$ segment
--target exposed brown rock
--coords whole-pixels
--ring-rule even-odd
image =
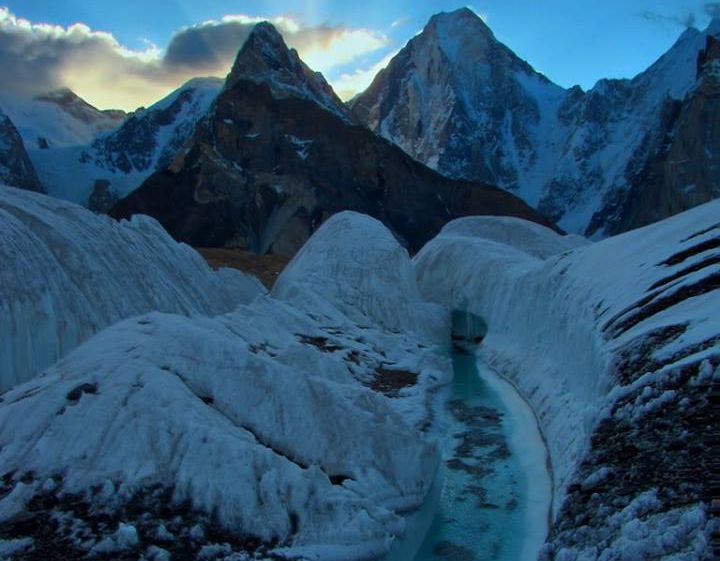
[[[216,269],[222,267],[234,268],[255,276],[261,281],[266,288],[271,289],[275,281],[290,260],[286,257],[281,255],[262,255],[244,250],[220,248],[195,248],[206,260],[211,267]]]

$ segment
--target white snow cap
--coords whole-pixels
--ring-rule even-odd
[[[368,216],[347,210],[329,218],[297,254],[276,282],[272,294],[279,299],[295,301],[320,295],[355,322],[378,326],[388,330],[411,331],[428,340],[439,343],[445,342],[450,332],[448,314],[438,306],[423,301],[419,293],[412,263],[407,252],[381,222]]]
[[[573,234],[561,236],[549,228],[536,223],[513,217],[491,216],[473,216],[456,219],[450,222],[441,231],[441,236],[463,236],[497,242],[508,245],[527,254],[544,259],[552,255],[590,243],[587,239]]]

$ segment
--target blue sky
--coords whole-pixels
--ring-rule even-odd
[[[112,2],[100,0],[10,0],[3,3],[10,13],[33,24],[46,23],[66,27],[81,22],[85,33],[106,32],[118,43],[114,48],[142,52],[146,58],[160,57],[179,30],[208,21],[222,22],[224,16],[240,14],[254,18],[288,17],[291,26],[310,29],[323,28],[325,35],[313,35],[313,45],[301,32],[295,39],[299,51],[324,72],[330,81],[348,95],[351,89],[366,82],[374,70],[418,32],[433,13],[452,10],[467,5],[484,18],[497,37],[537,69],[562,86],[580,85],[587,89],[602,77],[631,77],[644,69],[669,48],[689,23],[703,29],[709,21],[709,13],[720,13],[720,4],[692,0],[582,0],[546,0],[542,2],[523,0],[473,0],[466,2],[417,0],[411,1],[368,0],[349,2],[310,0],[298,2],[270,1],[125,0]],[[120,104],[120,98],[103,99],[101,77],[91,82],[78,78],[80,72],[65,67],[55,73],[80,84],[86,96],[99,105]],[[122,94],[128,103],[151,103],[158,92],[138,86]],[[344,41],[336,41],[341,31],[363,30]],[[171,89],[173,79],[166,73],[163,77],[163,91]],[[357,51],[346,56],[337,56],[338,49],[353,49]],[[324,44],[328,52],[322,52],[319,41]],[[94,67],[85,60],[85,70]],[[83,57],[73,54],[74,62]]]

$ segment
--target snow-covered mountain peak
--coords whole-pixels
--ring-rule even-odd
[[[683,32],[673,46],[645,71],[638,75],[631,81],[634,87],[638,88],[644,95],[650,94],[654,99],[649,99],[645,106],[650,107],[667,96],[673,99],[682,100],[689,91],[695,84],[697,76],[697,63],[698,55],[706,46],[707,37],[711,34],[712,23],[705,31],[700,31],[694,28],[689,28]]]
[[[312,100],[327,110],[346,118],[346,108],[334,92],[321,73],[312,71],[300,58],[297,51],[288,47],[279,32],[268,21],[257,24],[239,52],[226,83],[226,89],[232,89],[239,81],[248,80],[269,86],[274,97],[280,99],[290,97],[301,97]]]
[[[525,198],[534,205],[540,195],[523,176],[529,174],[545,176],[551,174],[537,140],[551,137],[559,128],[553,120],[544,116],[555,114],[566,96],[566,91],[548,80],[496,39],[483,20],[467,8],[434,16],[422,32],[408,43],[366,91],[351,103],[353,116],[421,161],[449,176],[488,180]]]
[[[67,113],[81,121],[90,124],[98,125],[99,128],[107,130],[116,127],[127,115],[126,111],[119,110],[100,110],[95,107],[83,99],[69,88],[63,87],[40,95],[35,98],[39,101],[55,104]]]
[[[468,8],[463,8],[450,12],[441,12],[432,16],[422,34],[436,34],[441,41],[444,47],[462,46],[462,44],[470,42],[483,43],[494,42],[495,38],[491,30],[480,17]],[[455,54],[453,50],[447,54]]]
[[[17,128],[23,139],[28,150],[69,147],[88,144],[102,133],[117,128],[126,116],[125,112],[114,110],[99,110],[68,89],[64,88],[40,95],[33,98],[14,95],[7,92],[0,92],[0,100],[5,111]]]
[[[528,64],[508,48],[497,40],[489,26],[474,12],[468,8],[463,8],[450,12],[442,12],[432,16],[422,33],[416,37],[416,42],[427,43],[435,43],[442,52],[448,64],[462,68],[473,68],[479,64],[501,67],[506,67],[521,71],[529,75],[540,75]]]

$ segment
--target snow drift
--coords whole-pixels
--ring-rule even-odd
[[[627,547],[655,559],[682,550],[702,551],[709,531],[703,505],[708,499],[704,478],[691,469],[684,445],[670,449],[670,442],[704,441],[704,419],[709,413],[709,378],[720,363],[720,296],[717,219],[720,214],[720,201],[715,201],[654,225],[590,245],[514,219],[472,218],[451,223],[414,258],[421,292],[429,300],[475,313],[487,321],[488,333],[480,349],[485,359],[515,385],[534,407],[547,442],[553,465],[555,522],[545,554],[564,560],[608,558]],[[629,526],[618,535],[625,524],[638,524],[631,512],[650,518],[643,530],[633,534]],[[701,474],[711,452],[702,447],[693,461]],[[662,540],[659,527],[677,537]],[[658,459],[657,449],[667,450]]]
[[[0,186],[0,369],[0,391],[26,380],[64,355],[97,331],[121,319],[153,310],[183,314],[217,314],[231,310],[239,303],[246,302],[263,291],[256,280],[237,271],[226,269],[214,273],[194,250],[171,239],[155,220],[142,216],[118,223],[106,217],[96,215],[80,207],[41,195]]]

